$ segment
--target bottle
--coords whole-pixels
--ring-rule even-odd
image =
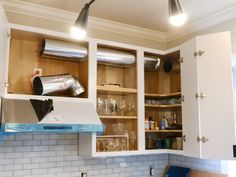
[[[149,121],[146,117],[145,122],[145,130],[149,130]]]
[[[177,118],[176,113],[173,113],[173,124],[176,124],[177,122]]]
[[[164,125],[165,129],[168,128],[168,122],[166,118],[164,118]]]
[[[164,122],[165,117],[164,115],[160,123],[160,129],[163,130],[165,129],[165,120]]]
[[[153,141],[151,135],[148,135],[147,137],[146,148],[148,149],[152,149],[153,147]]]
[[[152,117],[150,115],[149,118],[149,130],[153,130],[154,128],[154,122]]]

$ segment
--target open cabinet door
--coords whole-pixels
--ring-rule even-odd
[[[197,72],[197,62],[194,56],[194,53],[196,49],[196,43],[195,39],[193,39],[185,43],[180,46],[180,55],[183,59],[183,62],[181,64],[181,81],[182,95],[184,96],[184,100],[182,103],[182,109],[183,131],[183,135],[185,140],[183,142],[183,147],[184,155],[192,157],[196,157],[199,158],[200,156],[200,145],[197,141],[197,137],[199,134],[199,118],[198,101],[195,96],[198,89]]]
[[[7,68],[7,64],[8,48],[8,24],[4,9],[3,8],[1,4],[0,5],[0,97],[2,97],[6,91],[5,86],[6,78]]]
[[[204,97],[198,97],[199,103],[200,114],[199,118],[200,120],[201,138],[205,138],[206,141],[201,140],[202,148],[202,158],[213,159],[233,159],[233,144],[235,144],[235,129],[234,114],[233,93],[231,55],[231,38],[229,32],[223,32],[214,34],[200,36],[196,38],[197,51],[200,50],[205,52],[203,55],[196,57],[197,61],[198,70],[198,74],[199,94],[202,93]]]

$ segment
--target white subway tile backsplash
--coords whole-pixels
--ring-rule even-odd
[[[162,155],[145,155],[125,157],[92,158],[80,156],[78,154],[78,134],[40,134],[20,134],[5,137],[5,141],[0,144],[0,177],[76,177],[80,177],[81,171],[87,171],[89,177],[149,177],[149,168],[151,164],[155,170],[155,177],[162,177],[166,166],[170,164],[190,167],[196,169],[203,169],[209,171],[219,172],[219,161],[209,160],[202,160],[176,155],[160,154]]]
[[[0,171],[0,176],[3,177],[12,177],[13,175],[13,171]]]
[[[40,168],[51,168],[56,167],[56,162],[49,162],[45,163],[40,163]]]
[[[25,164],[23,165],[23,169],[38,169],[39,168],[39,164],[37,163],[33,163],[29,164]]]
[[[19,164],[31,163],[31,158],[16,158],[15,160],[14,158],[14,163],[16,164],[20,163]]]
[[[47,157],[36,157],[32,158],[32,163],[46,162],[50,161],[49,160],[49,158]]]
[[[47,169],[46,168],[44,169],[32,169],[32,172],[31,170],[32,175],[38,175],[43,174],[47,174]]]
[[[17,170],[13,172],[15,177],[16,175],[17,177],[21,176],[30,175],[31,174],[31,170]]]
[[[63,168],[57,167],[55,168],[50,168],[48,169],[48,173],[59,173],[63,172]]]

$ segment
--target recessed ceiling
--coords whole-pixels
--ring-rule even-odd
[[[175,29],[175,27],[170,26],[168,19],[168,0],[96,0],[90,9],[90,15],[95,17],[114,21],[126,24],[150,29],[163,32],[167,32]],[[188,16],[188,22],[194,21],[203,18],[230,7],[236,4],[236,0],[181,0],[183,6]],[[79,13],[81,9],[89,0],[19,0],[23,1],[60,9]]]

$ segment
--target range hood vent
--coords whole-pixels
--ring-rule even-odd
[[[72,43],[47,39],[43,39],[40,54],[42,57],[46,57],[58,59],[81,60],[85,60],[88,56],[88,51],[87,47],[85,47],[79,44]],[[132,52],[128,52],[116,50],[105,48],[98,48],[97,51],[97,60],[98,62],[111,64],[126,65],[134,64],[136,61],[136,56]],[[145,69],[155,70],[159,67],[160,61],[158,58],[144,57]]]
[[[4,132],[61,132],[85,132],[89,133],[98,132],[103,132],[103,126],[96,112],[93,104],[88,102],[74,102],[64,101],[42,100],[29,100],[7,99],[2,99],[1,120],[2,128]]]

